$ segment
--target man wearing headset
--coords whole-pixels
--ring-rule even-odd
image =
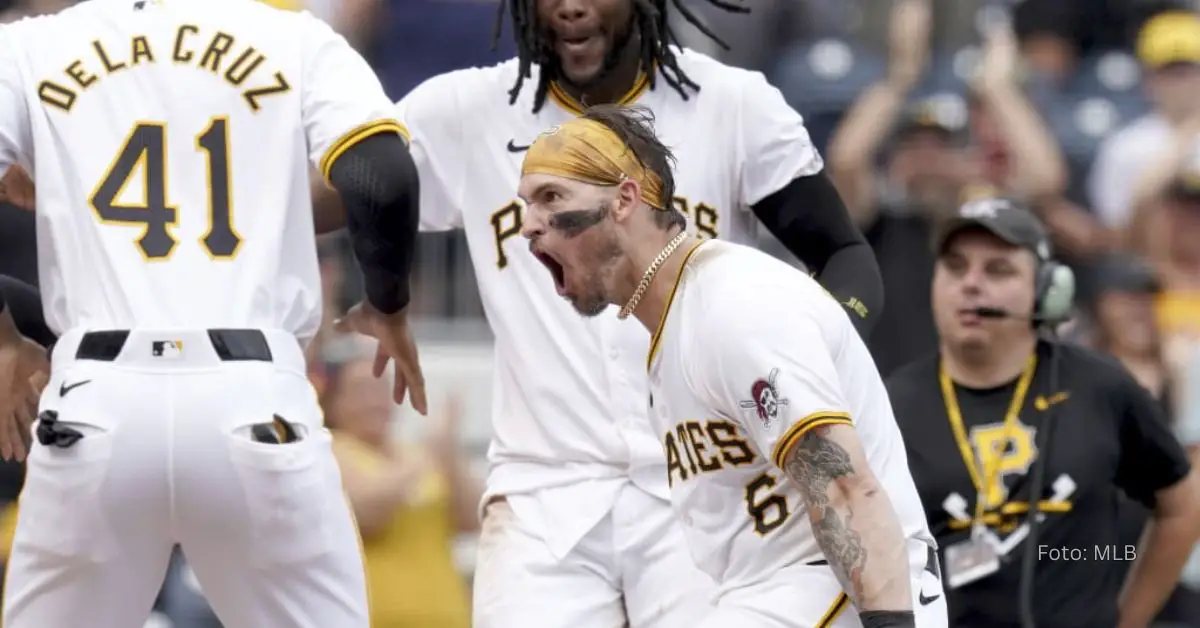
[[[1052,260],[1046,231],[1031,212],[1005,199],[985,199],[967,204],[937,232],[932,304],[939,341],[939,353],[901,368],[888,381],[889,393],[907,446],[909,462],[929,523],[940,547],[951,626],[977,628],[1028,626],[1079,628],[1147,626],[1175,584],[1188,553],[1200,534],[1200,481],[1160,415],[1158,404],[1118,364],[1091,351],[1041,338],[1038,331],[1067,318],[1074,290],[1072,271]],[[1118,545],[1116,512],[1119,491],[1149,506],[1153,521],[1139,546]],[[1122,591],[1123,561],[1135,561]],[[1029,517],[1031,494],[1036,496],[1038,517]]]

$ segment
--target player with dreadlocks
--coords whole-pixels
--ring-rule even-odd
[[[525,78],[529,77],[534,63],[542,68],[534,102],[534,112],[539,111],[544,104],[550,84],[560,78],[561,68],[550,47],[544,45],[536,14],[535,0],[500,0],[493,43],[497,44],[505,21],[505,8],[510,8],[520,63],[517,81],[510,93],[510,103],[516,102]],[[698,86],[680,69],[670,44],[679,42],[667,20],[667,0],[633,0],[633,21],[639,39],[637,48],[639,68],[659,66],[664,80],[687,101],[689,89],[698,90]],[[670,0],[687,21],[724,48],[729,48],[721,39],[699,20],[681,0]],[[611,50],[605,60],[605,67],[611,69],[617,66],[635,30],[631,27]],[[749,13],[749,8],[716,0],[707,0],[711,5],[735,13]],[[650,90],[656,86],[657,74],[648,76]]]
[[[682,0],[505,0],[498,15],[510,17],[520,56],[492,67],[466,69],[432,77],[398,102],[397,118],[410,130],[411,152],[419,168],[422,230],[464,229],[488,321],[494,333],[493,437],[474,585],[474,625],[480,628],[688,628],[709,613],[715,585],[695,567],[682,539],[689,522],[676,522],[669,505],[668,468],[676,479],[749,463],[761,456],[732,423],[700,416],[679,434],[655,434],[650,426],[646,360],[651,340],[637,323],[611,314],[583,320],[563,298],[602,309],[587,289],[596,282],[584,265],[531,252],[521,235],[523,204],[516,194],[523,156],[538,135],[576,117],[586,105],[636,103],[655,113],[659,135],[678,157],[674,186],[661,195],[658,220],[702,236],[749,242],[757,239],[756,217],[796,255],[842,303],[862,334],[881,310],[882,287],[874,257],[831,184],[801,118],[761,74],[734,68],[677,45],[668,20],[671,10],[697,24]],[[789,515],[770,488],[783,477],[776,474],[745,488],[744,502],[711,506],[743,513],[767,536]],[[612,208],[602,205],[558,216],[553,227],[583,243],[594,238]],[[352,310],[342,327],[369,333]],[[676,442],[676,456],[665,460],[664,438]],[[729,0],[712,2],[731,11],[746,11]],[[544,189],[550,203],[569,191]]]

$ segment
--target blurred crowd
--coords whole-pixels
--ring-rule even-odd
[[[1080,282],[1076,316],[1062,334],[1111,354],[1161,401],[1182,443],[1200,451],[1200,446],[1200,339],[1200,20],[1192,3],[1142,0],[934,0],[931,14],[878,0],[744,0],[753,13],[734,16],[699,0],[689,4],[728,45],[726,50],[681,22],[683,42],[735,65],[763,72],[801,112],[851,213],[877,253],[888,302],[870,346],[883,374],[937,347],[928,293],[935,260],[929,244],[936,224],[973,195],[1000,193],[1022,199],[1036,211],[1052,232],[1058,256],[1076,269]],[[455,554],[475,528],[487,412],[465,412],[478,388],[458,391],[443,407],[448,411],[415,437],[400,424],[385,385],[370,375],[370,344],[335,334],[328,323],[311,348],[312,377],[332,428],[349,495],[364,538],[373,604],[386,599],[397,607],[377,609],[381,627],[469,626],[470,559]],[[432,75],[459,68],[492,64],[515,54],[506,29],[493,45],[497,0],[271,0],[270,5],[312,11],[344,34],[370,61],[395,100]],[[413,306],[430,343],[488,342],[462,330],[483,328],[482,313],[464,238],[458,233],[421,235]],[[190,628],[218,626],[180,555],[172,566],[151,625]],[[31,215],[0,205],[0,272],[37,284]],[[331,319],[361,295],[346,242],[335,234],[320,241],[327,318]],[[0,0],[0,21],[59,9],[70,0]],[[21,485],[20,468],[0,468],[0,500],[13,501]],[[1200,591],[1200,557],[1185,572],[1182,586]],[[762,246],[781,256],[788,254],[764,232]],[[11,529],[11,508],[0,527]]]

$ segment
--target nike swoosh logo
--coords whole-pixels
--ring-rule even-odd
[[[513,140],[510,140],[507,145],[507,150],[511,153],[518,153],[527,151],[531,145],[519,146],[515,144]]]
[[[1040,411],[1044,411],[1050,407],[1067,400],[1070,396],[1070,392],[1064,391],[1051,395],[1050,397],[1040,396],[1036,397],[1034,404],[1036,409]]]
[[[922,591],[917,598],[921,606],[926,606],[932,603],[940,598],[941,596],[940,594],[929,597],[926,597]]]
[[[65,397],[69,392],[78,387],[91,382],[93,380],[81,380],[83,381],[76,382],[69,385],[64,382],[60,387],[60,397]]]

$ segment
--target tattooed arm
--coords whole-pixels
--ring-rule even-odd
[[[795,282],[730,273],[693,286],[706,301],[691,334],[706,341],[693,344],[695,354],[683,356],[689,378],[708,404],[731,417],[776,467],[784,471],[802,494],[814,536],[847,595],[851,596],[865,628],[912,626],[914,622],[907,544],[901,523],[884,488],[872,472],[851,416],[856,406],[849,401],[842,374],[874,368],[869,354],[836,300],[800,274]]]
[[[784,456],[782,468],[803,493],[814,536],[843,587],[859,611],[909,611],[912,607],[906,539],[887,495],[867,464],[865,455],[853,427],[844,424],[818,425],[808,430]]]

